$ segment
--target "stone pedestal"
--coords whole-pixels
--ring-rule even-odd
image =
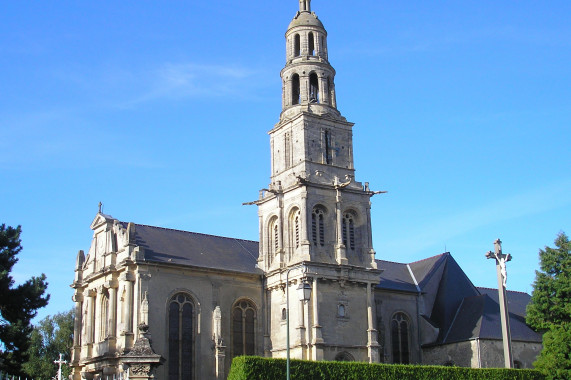
[[[145,380],[154,379],[154,369],[164,362],[164,358],[154,352],[151,346],[150,336],[148,333],[148,325],[139,325],[140,335],[133,347],[128,353],[121,356],[121,362],[129,368],[129,380]]]

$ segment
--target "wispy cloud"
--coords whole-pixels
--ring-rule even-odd
[[[173,99],[192,97],[223,97],[235,95],[240,93],[247,94],[244,89],[251,88],[247,85],[255,72],[247,69],[235,66],[213,65],[206,65],[191,63],[167,63],[145,73],[141,72],[137,75],[145,84],[142,93],[125,102],[122,106],[131,106],[162,98]]]
[[[571,180],[559,181],[544,187],[534,189],[489,203],[475,207],[435,220],[412,231],[407,231],[407,236],[398,238],[387,242],[387,246],[392,249],[396,249],[407,254],[413,254],[434,246],[439,246],[457,236],[491,224],[511,220],[522,217],[541,213],[571,205]]]

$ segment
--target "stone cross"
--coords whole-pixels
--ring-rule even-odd
[[[501,321],[504,355],[505,368],[513,368],[513,360],[511,344],[511,333],[510,328],[506,286],[507,278],[507,274],[506,263],[512,260],[512,255],[503,253],[500,238],[494,242],[494,252],[490,251],[486,253],[486,258],[491,259],[495,259],[498,284],[498,289]]]
[[[66,364],[68,362],[65,360],[63,360],[63,354],[60,353],[59,358],[60,359],[53,362],[56,364],[58,364],[59,368],[58,369],[58,373],[57,380],[62,380],[62,364]]]

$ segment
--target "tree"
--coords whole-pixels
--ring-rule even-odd
[[[56,314],[53,317],[49,316],[45,318],[35,327],[31,334],[30,346],[27,352],[29,359],[23,366],[24,372],[35,379],[50,379],[57,373],[58,367],[54,361],[59,359],[59,353],[63,354],[63,359],[69,363],[70,359],[70,354],[73,344],[73,334],[74,314],[72,309],[71,311]],[[63,378],[67,378],[71,372],[70,366],[62,366],[62,372]]]
[[[16,256],[22,249],[20,237],[21,227],[14,228],[3,224],[0,227],[0,357],[2,361],[0,368],[16,375],[21,374],[21,365],[25,361],[26,353],[29,343],[29,337],[32,330],[31,321],[36,315],[38,309],[47,305],[50,296],[46,294],[47,284],[46,277],[43,273],[40,277],[33,277],[22,284],[15,286],[13,278],[10,273],[18,260]]]
[[[571,379],[571,244],[566,234],[560,232],[555,241],[555,248],[546,247],[539,252],[540,262],[540,270],[536,272],[536,278],[530,304],[528,305],[526,322],[532,327],[544,333],[543,338],[543,349],[534,365],[538,369],[545,373],[548,379]]]

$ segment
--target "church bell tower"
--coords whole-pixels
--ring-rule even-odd
[[[279,122],[269,131],[271,148],[271,182],[268,188],[260,191],[260,199],[255,203],[259,206],[260,226],[260,249],[259,266],[267,272],[305,261],[376,268],[372,244],[370,212],[370,198],[374,193],[355,179],[353,158],[352,123],[348,122],[337,109],[335,81],[335,71],[328,60],[327,32],[315,13],[311,11],[311,0],[299,0],[299,9],[286,31],[286,66],[281,70],[282,88],[282,110]]]
[[[374,194],[367,185],[356,181],[353,159],[352,123],[348,122],[337,109],[335,79],[335,71],[329,61],[327,33],[321,21],[311,9],[311,0],[299,0],[299,9],[286,31],[286,63],[280,74],[282,81],[282,110],[278,123],[269,131],[271,148],[271,182],[267,188],[260,190],[259,199],[254,202],[258,207],[260,240],[258,266],[265,274],[264,286],[267,319],[264,344],[265,356],[285,357],[287,345],[285,321],[287,314],[295,327],[291,330],[292,340],[290,345],[292,357],[300,359],[329,360],[352,358],[361,361],[378,362],[379,352],[375,327],[373,288],[379,283],[381,270],[377,269],[371,233],[370,199]],[[296,297],[288,302],[287,294],[294,293],[301,284],[311,287],[311,300],[300,301]]]

